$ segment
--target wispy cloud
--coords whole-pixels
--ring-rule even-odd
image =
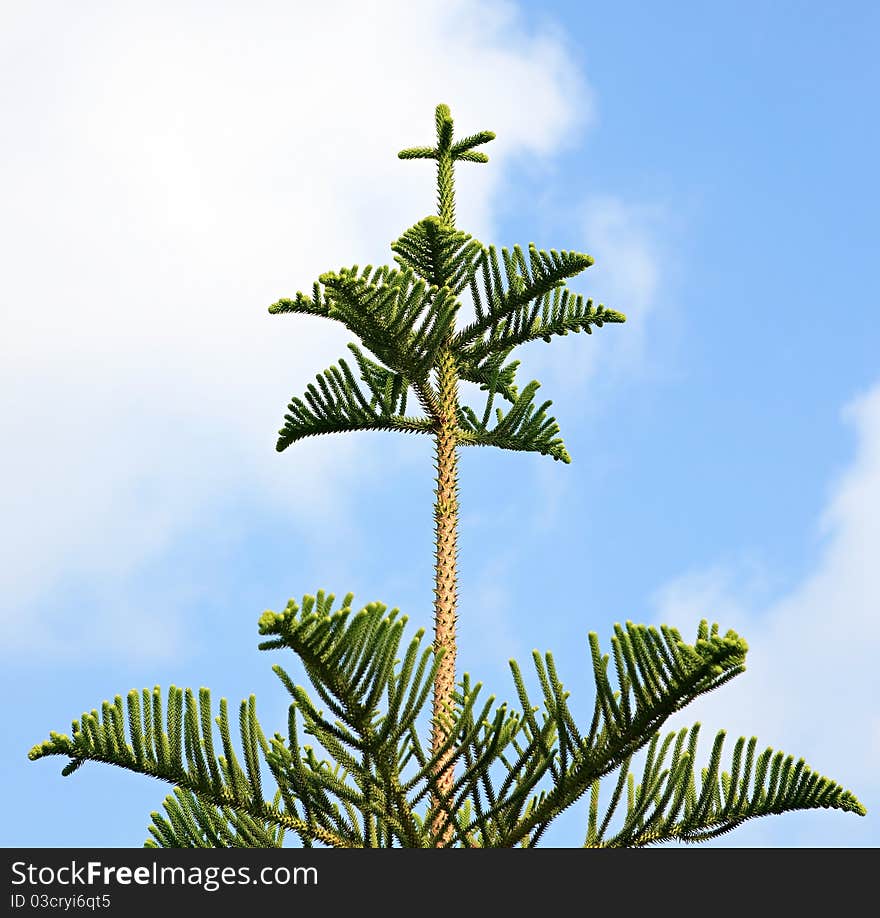
[[[551,351],[534,344],[528,358],[529,367],[537,370],[560,395],[581,390],[600,373],[610,379],[645,375],[661,363],[646,347],[659,307],[663,307],[668,319],[675,260],[665,240],[677,226],[664,205],[637,203],[618,195],[590,195],[574,208],[570,202],[558,203],[561,209],[571,214],[567,222],[580,227],[578,240],[566,240],[566,247],[589,252],[596,262],[588,271],[570,282],[572,289],[627,315],[627,325],[621,329],[612,328],[598,332],[598,340],[588,346],[577,335],[555,342]]]
[[[808,577],[771,602],[759,601],[767,586],[745,571],[722,566],[709,571],[688,573],[661,588],[656,595],[657,620],[675,625],[689,637],[702,617],[739,630],[750,644],[746,673],[717,693],[690,706],[678,718],[684,724],[698,719],[714,730],[723,727],[735,735],[757,735],[760,742],[804,758],[813,767],[855,791],[870,812],[864,821],[825,812],[759,821],[736,839],[741,844],[766,844],[786,838],[785,844],[832,846],[876,845],[880,840],[877,824],[880,790],[880,566],[880,384],[849,404],[844,416],[855,427],[858,441],[854,460],[833,486],[819,526],[825,540],[820,558]]]

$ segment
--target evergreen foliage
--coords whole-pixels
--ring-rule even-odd
[[[686,644],[675,629],[616,625],[610,656],[601,652],[596,634],[588,635],[596,699],[590,724],[577,726],[551,655],[533,657],[543,704],[533,704],[517,663],[510,661],[518,706],[480,700],[482,687],[464,678],[449,717],[447,747],[431,755],[419,738],[419,720],[428,698],[438,662],[420,630],[404,645],[406,618],[376,602],[354,613],[351,594],[334,610],[334,596],[320,593],[260,618],[261,650],[288,648],[298,654],[312,687],[312,695],[277,664],[274,670],[291,697],[287,731],[266,738],[257,719],[253,695],[239,705],[237,749],[225,698],[215,714],[209,690],[145,689],[120,696],[74,721],[71,735],[53,734],[29,753],[32,760],[51,755],[69,756],[68,775],[86,761],[104,762],[170,782],[175,789],[164,802],[165,816],[153,812],[148,844],[164,847],[281,847],[286,831],[297,836],[301,844],[341,847],[534,847],[554,818],[588,793],[590,802],[586,846],[643,846],[671,839],[695,841],[721,834],[754,817],[798,809],[832,807],[861,814],[864,810],[852,793],[770,748],[756,756],[756,739],[737,741],[728,770],[721,771],[723,730],[715,739],[707,767],[695,775],[698,726],[662,737],[659,728],[672,713],[743,672],[746,644],[738,635],[701,623],[694,644]],[[450,793],[443,794],[439,826],[426,818],[426,799],[437,792],[436,763],[449,751],[460,770]],[[600,822],[599,780],[615,770],[620,772]],[[639,783],[629,768],[634,753],[648,747]],[[625,812],[612,828],[626,788]],[[327,757],[302,741],[310,736]]]
[[[590,723],[578,725],[551,654],[533,656],[534,674],[542,699],[534,704],[518,664],[510,662],[517,704],[498,703],[467,676],[455,681],[457,447],[486,446],[538,453],[571,462],[548,402],[536,403],[537,380],[518,388],[512,350],[524,343],[623,322],[624,316],[567,289],[566,282],[594,263],[589,255],[568,251],[489,247],[454,227],[454,162],[486,163],[487,155],[474,149],[495,138],[488,130],[454,142],[450,111],[443,104],[436,109],[437,146],[404,149],[399,158],[436,160],[439,215],[423,218],[391,244],[397,268],[356,265],[320,275],[311,292],[276,302],[269,310],[340,321],[360,342],[349,344],[353,363],[340,359],[290,402],[277,443],[278,452],[311,435],[378,429],[431,435],[437,443],[435,640],[423,647],[424,629],[405,641],[406,618],[376,602],[355,612],[351,593],[334,609],[334,597],[320,592],[260,618],[261,650],[292,649],[312,686],[310,693],[277,664],[273,669],[291,698],[286,729],[267,738],[259,724],[254,696],[240,704],[236,742],[226,699],[215,709],[208,689],[133,690],[74,720],[71,735],[53,733],[29,752],[31,760],[59,754],[69,759],[61,774],[70,775],[87,761],[103,762],[168,782],[174,789],[152,818],[148,847],[281,847],[288,836],[299,846],[366,847],[535,847],[555,818],[581,799],[588,809],[584,847],[640,847],[671,840],[694,842],[718,836],[757,816],[824,807],[865,814],[855,795],[791,757],[740,737],[723,767],[725,732],[717,733],[706,765],[697,772],[698,725],[663,735],[662,726],[673,713],[745,671],[745,640],[703,620],[691,645],[674,628],[615,625],[610,654],[603,654],[595,632],[588,635],[595,698]],[[474,382],[486,398],[479,410],[458,402],[458,382]],[[474,319],[457,328],[461,296],[469,292]],[[602,798],[602,779],[613,775],[608,797]],[[422,739],[426,719],[432,726],[430,745]],[[422,414],[406,414],[413,401]]]
[[[503,364],[514,347],[529,341],[602,327],[605,322],[623,322],[625,317],[566,289],[563,283],[594,263],[589,255],[572,252],[543,251],[530,244],[528,261],[521,247],[499,252],[429,216],[405,232],[391,247],[402,270],[354,266],[321,275],[311,295],[279,300],[269,308],[272,314],[296,313],[338,320],[382,362],[369,361],[355,345],[350,345],[361,377],[358,381],[343,359],[320,375],[301,398],[292,398],[277,445],[279,452],[306,436],[371,428],[433,434],[441,409],[439,392],[430,378],[444,349],[453,359],[459,379],[477,383],[488,395],[480,416],[467,405],[459,409],[457,439],[458,445],[492,445],[514,450],[536,451],[569,462],[555,419],[545,413],[551,402],[536,406],[533,399],[540,383],[532,381],[519,392],[513,381],[519,361]],[[458,332],[454,326],[460,292],[470,289],[476,318]],[[405,417],[406,394],[411,388],[428,417],[420,419]],[[492,406],[497,395],[512,405],[506,413]]]

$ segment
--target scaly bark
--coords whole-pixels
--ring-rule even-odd
[[[447,714],[452,708],[455,683],[457,600],[457,534],[458,512],[457,456],[458,375],[454,360],[446,350],[439,355],[436,376],[439,407],[435,448],[436,478],[435,503],[435,571],[434,652],[444,651],[434,684],[432,734],[432,754],[436,755],[448,737],[444,724]],[[438,215],[443,223],[454,227],[455,214],[452,145],[452,120],[447,106],[441,105],[436,108],[437,145],[435,152],[437,165]],[[432,827],[439,847],[453,834],[445,815],[437,801],[450,793],[454,780],[454,765],[448,761],[452,753],[451,748],[439,761],[436,772],[437,793],[431,796]]]
[[[448,736],[444,724],[446,712],[451,710],[455,682],[457,601],[457,527],[458,521],[457,446],[458,376],[454,360],[447,352],[439,360],[437,376],[440,409],[435,442],[436,482],[434,515],[435,521],[435,569],[434,644],[435,652],[442,650],[443,654],[434,683],[433,707],[432,753],[436,755]],[[440,836],[439,843],[449,838],[451,827],[442,832],[445,814],[436,808],[438,795],[449,795],[454,781],[454,767],[447,762],[451,754],[449,749],[436,767],[438,794],[432,797],[433,828]]]

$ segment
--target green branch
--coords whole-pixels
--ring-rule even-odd
[[[518,396],[506,413],[499,408],[495,409],[495,426],[489,427],[493,393],[490,392],[483,418],[479,419],[471,408],[464,406],[459,410],[459,425],[458,442],[464,446],[494,446],[508,450],[537,452],[568,464],[571,459],[560,437],[558,423],[546,413],[552,402],[548,400],[540,405],[535,405],[534,396],[540,385],[537,381],[531,381]]]
[[[360,430],[392,430],[408,433],[431,433],[432,421],[425,419],[405,416],[407,396],[407,381],[402,374],[392,372],[367,359],[354,344],[350,345],[366,389],[365,393],[344,359],[317,376],[315,383],[309,384],[303,397],[295,397],[290,401],[279,436],[276,449],[281,452],[293,443],[310,436]]]
[[[539,250],[530,243],[528,262],[520,246],[515,246],[512,254],[504,247],[501,252],[505,275],[503,278],[497,250],[493,245],[487,248],[471,283],[471,289],[477,318],[459,331],[453,340],[452,346],[457,355],[467,357],[467,349],[481,341],[488,347],[510,323],[522,323],[525,309],[545,306],[546,298],[561,286],[564,280],[578,274],[594,263],[590,255],[575,252]],[[505,347],[500,342],[498,348]]]

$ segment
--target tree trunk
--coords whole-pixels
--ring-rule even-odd
[[[433,706],[432,752],[436,754],[448,736],[444,723],[446,711],[451,711],[455,683],[457,595],[457,544],[458,498],[456,441],[458,398],[457,389],[458,377],[453,357],[443,353],[438,365],[438,388],[440,411],[435,450],[436,473],[435,532],[435,565],[434,644],[435,652],[444,651],[434,685]],[[440,761],[436,772],[439,795],[449,794],[454,780],[454,767],[448,761],[451,750]],[[437,808],[438,796],[432,795],[432,819],[435,832],[440,833],[447,817]],[[439,845],[451,836],[451,827],[447,827],[438,840]]]

